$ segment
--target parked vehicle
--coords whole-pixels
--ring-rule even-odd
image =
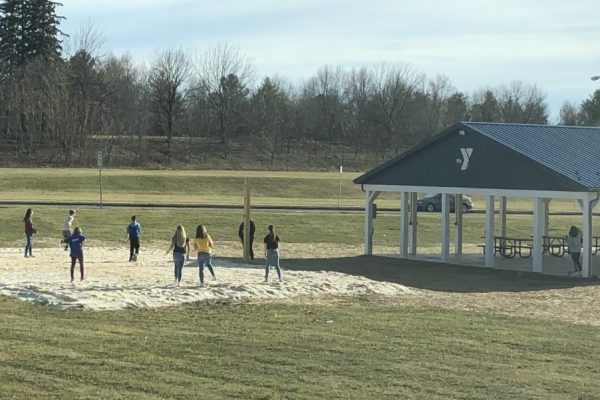
[[[441,193],[428,193],[417,199],[417,210],[430,212],[441,211]],[[473,207],[472,199],[470,197],[463,195],[462,198],[462,211],[466,212],[472,209]],[[453,194],[449,194],[449,198],[450,212],[455,212],[455,197]]]

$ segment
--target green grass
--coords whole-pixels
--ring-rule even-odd
[[[143,240],[168,242],[178,224],[183,224],[189,234],[193,234],[198,223],[206,225],[213,238],[218,241],[238,241],[237,229],[243,218],[242,210],[216,210],[165,208],[91,208],[79,208],[74,225],[81,226],[90,243],[123,243],[126,238],[125,229],[132,214],[136,214],[143,228]],[[360,245],[364,240],[364,216],[360,213],[320,212],[254,211],[252,215],[257,225],[257,237],[267,233],[266,227],[271,223],[275,226],[284,243],[335,243]],[[54,246],[61,237],[62,224],[69,207],[36,207],[33,218],[38,231],[35,246]],[[23,207],[0,207],[0,247],[20,247],[23,242]],[[387,246],[398,246],[400,231],[399,213],[378,213],[375,223],[374,244]],[[420,245],[435,246],[440,244],[440,214],[419,213],[419,225],[418,232]],[[463,243],[480,244],[484,233],[485,214],[465,214],[463,224]],[[507,231],[509,236],[529,237],[532,233],[532,215],[508,215]],[[550,221],[550,234],[565,235],[571,224],[580,225],[582,220],[577,216],[551,216]],[[600,232],[600,221],[597,217],[594,221],[594,232]],[[451,226],[451,239],[455,231]]]
[[[439,399],[459,398],[534,399],[596,398],[599,389],[600,349],[594,344],[600,336],[598,328],[542,321],[427,309],[406,309],[399,305],[364,298],[332,306],[271,304],[255,305],[239,304],[201,305],[171,309],[104,312],[66,311],[28,304],[0,297],[0,383],[3,399],[184,399],[195,398],[218,399],[240,398],[249,399],[381,399],[416,398]]]
[[[0,296],[0,398],[13,399],[304,399],[455,399],[533,399],[598,398],[600,369],[599,328],[552,321],[405,306],[400,299],[371,298],[333,299],[316,306],[298,298],[295,304],[203,303],[185,307],[98,312],[53,309]],[[243,177],[252,177],[253,204],[337,204],[339,174],[202,171],[153,171],[105,170],[107,199],[116,201],[213,202],[242,205]],[[90,245],[125,242],[125,226],[135,213],[143,225],[143,240],[168,242],[178,222],[184,224],[190,234],[198,223],[206,224],[215,240],[235,240],[243,212],[199,209],[93,208],[78,208],[76,224],[82,227]],[[284,243],[320,243],[363,244],[364,217],[361,213],[253,211],[259,237],[273,223]],[[0,169],[0,199],[96,200],[96,170],[22,169]],[[35,246],[56,246],[68,207],[35,207],[34,220],[39,231]],[[0,207],[0,246],[10,247],[23,245],[23,207]],[[463,271],[459,274],[423,276],[423,282],[445,282],[438,290],[453,290],[453,282],[466,281],[480,289],[485,283],[506,291],[503,279]],[[398,246],[399,237],[399,213],[380,212],[375,221],[375,245]],[[419,213],[419,243],[438,246],[440,238],[440,214]],[[485,215],[466,214],[464,224],[464,243],[482,243]],[[508,235],[529,236],[532,231],[531,215],[508,215]],[[342,205],[363,205],[363,194],[345,173]],[[571,224],[581,225],[579,216],[550,216],[550,233],[563,235]],[[397,194],[377,199],[381,207],[398,207]],[[374,272],[358,257],[352,257],[353,273],[360,271]],[[508,207],[530,209],[530,201],[517,200]],[[396,278],[400,267],[394,265],[385,270]],[[343,272],[346,266],[342,261],[330,269]],[[568,202],[553,203],[570,211]]]
[[[103,202],[155,202],[160,203],[243,204],[244,188],[244,179],[248,177],[253,204],[270,205],[307,205],[338,206],[364,206],[364,194],[359,186],[351,181],[361,174],[354,172],[342,174],[342,193],[340,201],[340,177],[339,173],[323,172],[230,171],[150,170],[103,170]],[[42,169],[0,168],[0,200],[23,200],[28,199],[66,201],[99,201],[98,171],[94,169]],[[575,201],[556,200],[550,202],[550,211],[555,212],[567,211],[578,212],[579,208]],[[400,205],[399,194],[384,193],[376,199],[379,207],[396,208]],[[533,204],[531,199],[509,198],[507,205],[510,210],[532,210]],[[485,198],[474,196],[475,209],[485,209]]]

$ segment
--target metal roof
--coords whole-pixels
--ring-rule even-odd
[[[600,189],[600,127],[582,127],[501,123],[461,122],[460,124],[489,138],[590,189]]]

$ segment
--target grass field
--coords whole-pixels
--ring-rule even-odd
[[[0,383],[3,399],[183,399],[196,398],[219,399],[392,399],[407,398],[452,399],[460,398],[533,399],[597,398],[600,352],[594,343],[599,337],[598,329],[585,326],[446,310],[404,308],[400,302],[369,298],[343,299],[328,305],[294,304],[205,304],[173,309],[102,312],[61,311],[27,304],[4,298],[0,302],[1,336]]]
[[[364,206],[364,194],[359,186],[351,181],[361,174],[354,172],[340,174],[327,172],[222,171],[122,170],[103,170],[103,202],[130,202],[181,203],[243,205],[244,181],[248,177],[253,204],[268,205],[310,205],[333,206]],[[26,199],[68,201],[99,201],[99,175],[97,169],[40,169],[0,168],[0,200],[22,200]],[[550,204],[550,212],[578,212],[580,207],[573,201],[553,200]],[[399,208],[399,194],[383,194],[376,200],[381,208]],[[507,205],[509,210],[532,210],[532,199],[508,198]],[[485,206],[485,199],[474,196],[474,209],[482,210]]]
[[[198,224],[205,224],[216,241],[238,241],[237,228],[243,217],[241,210],[219,210],[155,208],[92,208],[79,208],[74,226],[81,226],[91,245],[123,243],[126,238],[125,229],[132,214],[136,214],[143,227],[143,241],[169,242],[177,224],[182,224],[191,235]],[[364,217],[361,213],[266,211],[254,211],[252,215],[257,225],[257,239],[267,232],[267,225],[274,224],[284,243],[319,243],[362,244],[364,240]],[[55,246],[61,237],[62,223],[67,214],[68,207],[36,207],[34,211],[34,221],[39,232],[35,239],[36,247]],[[2,247],[20,247],[24,241],[22,222],[24,211],[23,207],[0,207],[0,224],[5,228],[0,231],[0,241]],[[374,244],[384,246],[398,246],[400,230],[399,213],[383,213],[378,213],[375,223]],[[427,247],[440,246],[440,213],[419,213],[419,245]],[[464,215],[463,228],[463,243],[480,244],[484,233],[485,215],[472,213]],[[532,234],[532,215],[509,215],[507,225],[508,234],[512,236],[527,237]],[[550,234],[565,235],[571,224],[580,225],[580,216],[552,216],[550,220]],[[600,221],[597,217],[594,222],[595,231],[600,232]],[[451,238],[455,234],[451,228]]]
[[[17,399],[358,399],[600,399],[600,328],[595,324],[496,311],[477,306],[479,301],[494,304],[502,294],[511,304],[527,303],[547,292],[547,308],[578,306],[569,300],[579,291],[572,282],[532,280],[484,271],[473,272],[442,266],[412,279],[419,266],[389,265],[382,276],[371,258],[350,257],[330,269],[357,275],[361,271],[371,278],[416,285],[433,293],[452,293],[459,306],[451,307],[414,298],[359,297],[322,299],[302,298],[281,303],[238,302],[204,303],[171,308],[97,312],[51,308],[0,296],[0,398]],[[152,171],[106,170],[106,201],[215,202],[221,204],[242,204],[243,177],[251,176],[254,204],[314,204],[337,205],[339,174],[187,171]],[[77,224],[82,226],[91,247],[125,242],[125,228],[131,214],[137,214],[143,226],[143,240],[157,246],[167,245],[177,223],[183,223],[190,233],[198,223],[206,224],[216,241],[236,241],[241,211],[185,209],[99,208],[78,208]],[[310,254],[311,243],[362,244],[364,216],[353,212],[253,212],[260,238],[268,223],[276,225],[284,248],[286,243],[305,245]],[[0,199],[96,200],[96,170],[0,169]],[[35,207],[34,220],[39,230],[34,247],[56,246],[68,207]],[[0,242],[4,248],[23,246],[22,227],[23,207],[0,207]],[[380,212],[375,221],[375,245],[397,246],[399,239],[399,214]],[[429,246],[439,245],[439,214],[419,213],[419,241]],[[484,226],[484,214],[465,214],[465,243],[481,243]],[[343,205],[363,205],[363,193],[350,181],[357,175],[343,174]],[[508,215],[509,235],[531,235],[531,215]],[[571,224],[581,225],[579,216],[551,216],[550,232],[563,235]],[[508,208],[531,209],[530,201],[514,200]],[[596,294],[579,302],[592,310],[597,302]],[[573,211],[573,203],[555,202],[554,209]],[[397,198],[382,199],[382,206],[397,206]],[[315,263],[316,271],[329,268]],[[531,291],[531,297],[516,296]]]

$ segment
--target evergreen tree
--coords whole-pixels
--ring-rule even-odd
[[[60,58],[61,48],[61,41],[58,35],[63,33],[58,29],[59,21],[64,18],[56,15],[56,7],[63,4],[54,1],[44,0],[1,0],[0,5],[0,78],[11,74],[14,68],[25,64],[34,59],[39,58],[45,61],[52,61]]]

